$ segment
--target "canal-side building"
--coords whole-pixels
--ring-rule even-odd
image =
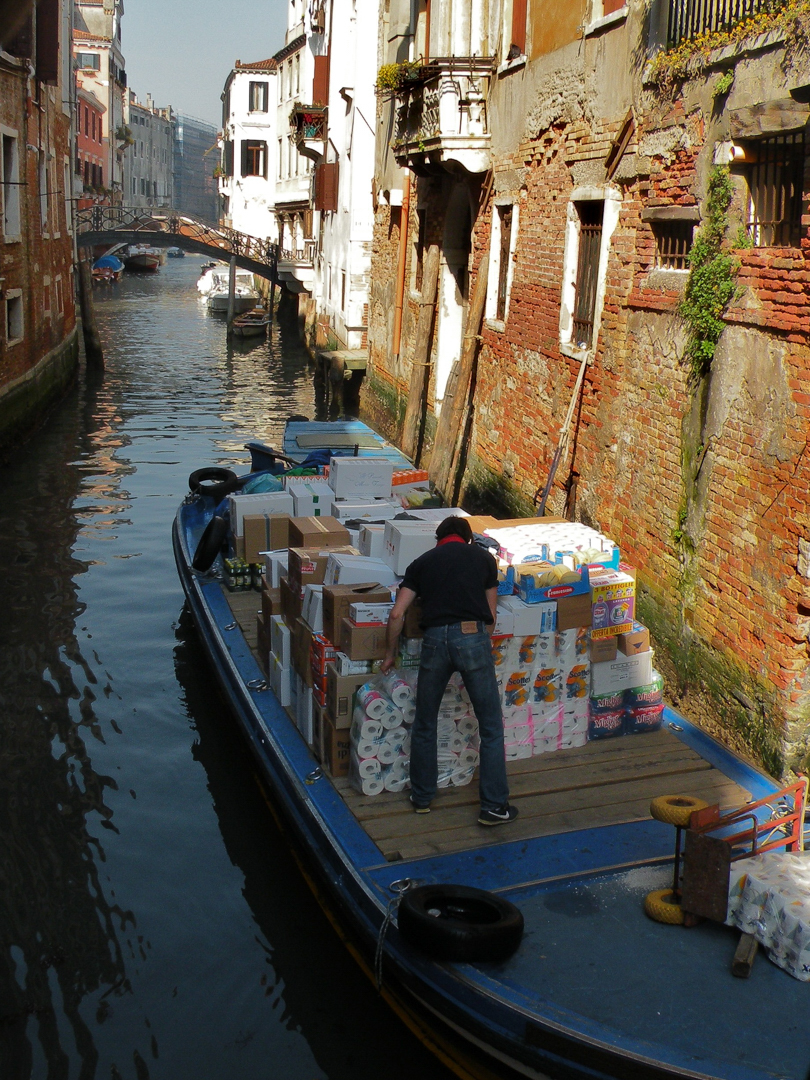
[[[76,107],[76,138],[75,173],[78,180],[78,200],[77,205],[79,210],[108,201],[104,184],[105,176],[106,155],[103,134],[103,118],[104,108],[95,96],[88,93],[80,86],[77,72]]]
[[[96,98],[102,110],[102,141],[104,152],[102,186],[109,201],[120,205],[123,198],[123,167],[124,153],[131,140],[128,117],[127,77],[121,42],[121,25],[123,14],[123,0],[75,0],[73,30],[73,50],[77,84],[86,93]]]
[[[74,168],[72,123],[74,100],[71,54],[71,5],[68,0],[43,0],[30,12],[14,38],[0,42],[0,189],[2,200],[0,223],[0,447],[8,448],[37,423],[75,376],[78,351],[74,302],[72,193]]]
[[[137,207],[169,208],[174,206],[174,119],[171,107],[156,109],[149,94],[145,104],[140,103],[130,89],[128,111],[131,136],[130,144],[125,147],[123,157],[123,179],[124,201],[126,205]]]
[[[810,743],[810,529],[806,443],[810,410],[810,307],[807,122],[810,115],[810,65],[790,17],[763,8],[752,21],[723,22],[725,9],[713,2],[693,10],[678,0],[656,0],[650,5],[515,0],[497,11],[478,3],[432,7],[393,1],[380,20],[377,195],[364,412],[399,438],[409,390],[421,363],[430,364],[416,438],[420,460],[428,462],[448,389],[463,397],[461,414],[448,408],[456,454],[444,487],[474,505],[512,512],[533,512],[536,497],[548,488],[547,511],[591,523],[616,539],[638,575],[639,613],[653,631],[657,659],[681,708],[753,753],[775,772],[807,766]],[[439,253],[434,327],[426,345],[416,332],[433,249]],[[477,340],[470,371],[460,363],[465,343]],[[549,485],[556,448],[567,432],[568,442]]]
[[[275,213],[277,92],[276,60],[269,59],[245,64],[238,60],[227,78],[222,96],[223,110],[219,165],[214,169],[218,177],[221,204],[220,221],[225,225],[245,234],[275,241],[278,237],[278,225]]]
[[[213,125],[186,115],[174,113],[174,155],[173,168],[174,204],[176,208],[186,214],[200,218],[211,224],[216,224],[218,219],[218,201],[217,180],[214,174],[218,160],[218,130]]]

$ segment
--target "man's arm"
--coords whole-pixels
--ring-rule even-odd
[[[397,643],[403,627],[405,613],[417,595],[413,590],[400,585],[395,603],[389,615],[386,634],[387,640],[387,652],[380,669],[384,673],[390,670],[394,665]]]

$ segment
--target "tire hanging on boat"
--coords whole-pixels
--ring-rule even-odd
[[[660,923],[671,925],[682,925],[684,921],[684,913],[679,899],[670,888],[651,892],[646,896],[644,906],[645,913],[652,919]]]
[[[405,893],[398,907],[398,928],[404,939],[435,958],[462,961],[500,960],[510,955],[518,948],[523,932],[524,918],[519,909],[506,899],[484,890],[453,884],[438,884],[417,887]]]
[[[228,525],[224,518],[216,515],[211,518],[201,536],[192,561],[192,567],[196,570],[204,573],[210,568],[222,548],[228,533]]]
[[[190,491],[194,494],[211,496],[218,501],[237,489],[240,480],[233,471],[222,467],[208,467],[196,470],[189,475],[188,482]]]
[[[692,812],[706,808],[708,804],[702,800],[690,796],[680,795],[672,795],[655,798],[650,805],[650,814],[656,820],[679,827],[689,827]]]

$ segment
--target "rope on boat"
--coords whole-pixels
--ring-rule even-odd
[[[405,893],[417,883],[411,878],[403,878],[390,883],[389,888],[394,892],[394,896],[389,900],[384,918],[378,935],[375,956],[375,981],[378,992],[382,989],[384,941],[388,928]]]

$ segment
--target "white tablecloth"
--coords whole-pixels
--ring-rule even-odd
[[[801,981],[810,981],[810,852],[769,852],[732,863],[730,878],[729,902],[726,923],[754,936],[766,949],[771,960]]]

